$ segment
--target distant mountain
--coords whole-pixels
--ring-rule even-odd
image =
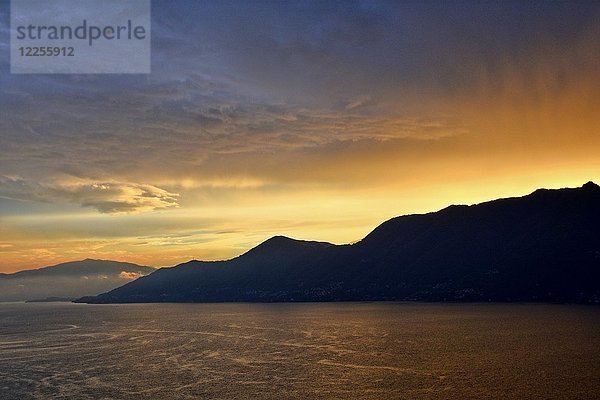
[[[102,260],[87,259],[82,261],[69,262],[38,269],[21,271],[11,274],[0,274],[0,301],[19,301],[52,298],[78,298],[82,296],[98,294],[113,289],[141,276],[147,275],[156,270],[155,269],[130,263]]]
[[[530,301],[600,303],[600,186],[590,182],[580,188],[552,190],[540,189],[525,197],[501,199],[471,206],[451,206],[434,213],[397,217],[382,224],[357,244],[339,246],[326,243],[301,241],[279,236],[270,239],[244,254],[230,261],[210,262],[193,261],[171,268],[165,268],[104,294],[79,300],[91,303],[136,302],[313,301],[385,300],[456,301]]]
[[[73,302],[74,298],[54,297],[48,297],[43,299],[39,299],[27,300],[26,303],[38,303],[57,302]]]

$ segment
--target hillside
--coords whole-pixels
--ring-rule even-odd
[[[172,268],[165,268],[104,294],[79,300],[91,303],[135,302],[315,301],[386,300],[460,301],[538,301],[596,303],[600,301],[600,186],[590,182],[579,188],[551,190],[541,189],[523,197],[502,199],[471,206],[451,206],[437,212],[397,217],[383,223],[357,244],[339,246],[326,243],[301,241],[278,236],[270,239],[233,260],[215,262],[192,261]]]

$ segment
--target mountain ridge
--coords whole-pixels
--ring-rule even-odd
[[[99,296],[83,298],[77,301],[96,303],[124,302],[299,301],[390,300],[459,301],[547,301],[596,303],[600,301],[600,186],[590,182],[578,188],[539,189],[525,196],[499,199],[468,206],[449,206],[436,212],[399,216],[383,222],[361,240],[351,245],[335,245],[323,242],[303,241],[276,235],[232,260],[210,262],[194,261],[163,269]]]
[[[83,260],[65,262],[46,267],[19,271],[9,274],[0,274],[0,301],[22,301],[44,299],[49,297],[76,298],[86,295],[92,295],[104,292],[122,285],[133,278],[154,272],[154,268],[126,262],[92,259],[88,258]]]
[[[87,258],[80,260],[68,261],[49,266],[23,270],[9,273],[0,274],[0,277],[13,278],[27,275],[48,274],[56,273],[58,271],[59,274],[66,274],[70,273],[78,275],[85,275],[86,272],[96,272],[92,269],[96,267],[120,268],[122,272],[124,267],[129,268],[147,270],[150,274],[155,268],[140,265],[128,262],[124,262],[112,260]],[[97,272],[101,272],[101,268]],[[132,272],[128,270],[124,272]]]

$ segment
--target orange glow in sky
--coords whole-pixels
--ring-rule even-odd
[[[212,17],[198,10],[153,11],[153,73],[147,76],[15,76],[0,68],[0,272],[9,272],[86,258],[121,260],[154,266],[170,266],[193,259],[212,260],[234,257],[273,235],[341,243],[359,240],[384,220],[398,215],[435,211],[451,204],[471,204],[501,197],[525,195],[538,188],[576,187],[590,180],[600,184],[600,32],[598,11],[581,13],[554,5],[538,10],[477,10],[480,20],[467,12],[450,19],[436,9],[392,5],[378,13],[362,10],[334,18],[322,12],[293,15],[277,11],[254,20],[220,14]],[[204,19],[185,31],[170,31],[169,18],[184,18],[188,13]],[[179,38],[175,47],[165,45],[169,38]]]

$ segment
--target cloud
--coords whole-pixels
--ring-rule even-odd
[[[121,279],[130,280],[134,280],[144,276],[144,274],[136,272],[133,272],[121,271],[119,275],[120,280]]]
[[[163,189],[151,185],[124,183],[93,183],[95,184],[81,185],[73,187],[60,188],[56,189],[58,196],[66,195],[71,201],[87,207],[92,207],[103,213],[134,213],[151,211],[159,209],[169,208],[178,206],[177,201],[178,194],[171,193]]]
[[[351,110],[361,106],[371,100],[371,96],[364,95],[356,98],[352,99],[345,105],[345,109],[347,110]]]
[[[92,207],[102,213],[114,214],[123,213],[138,213],[167,208],[178,207],[178,194],[169,192],[165,190],[151,185],[132,183],[110,182],[76,183],[41,183],[16,177],[0,176],[0,196],[11,199],[44,202],[66,202],[78,204],[84,207]]]
[[[439,139],[468,133],[481,151],[500,152],[507,146],[497,139],[516,136],[527,130],[533,146],[553,146],[556,137],[579,144],[584,140],[572,141],[574,114],[586,122],[595,117],[594,111],[582,113],[581,104],[595,105],[598,100],[596,70],[597,29],[591,25],[599,7],[590,3],[577,9],[561,2],[545,5],[445,7],[441,4],[381,3],[367,7],[357,2],[344,7],[333,4],[276,5],[267,9],[241,3],[221,7],[172,1],[168,8],[158,4],[153,23],[153,59],[170,61],[155,63],[151,76],[19,76],[0,73],[0,107],[7,117],[0,118],[2,141],[0,160],[5,175],[18,175],[31,182],[40,182],[42,192],[65,175],[95,183],[110,182],[142,182],[167,193],[151,194],[151,202],[142,195],[127,195],[113,204],[115,194],[100,197],[88,186],[60,198],[111,213],[157,209],[176,202],[167,198],[183,186],[215,188],[222,182],[255,182],[293,185],[295,172],[307,171],[315,181],[324,166],[333,171],[333,159],[350,147],[356,166],[382,141],[391,147],[405,139],[424,140],[436,147]],[[345,181],[361,172],[340,169],[325,181]],[[507,133],[495,128],[508,119],[516,121]],[[521,121],[539,125],[540,135],[533,135]],[[501,113],[513,104],[517,113]],[[220,185],[244,189],[256,185]],[[364,144],[364,151],[355,151],[355,143]],[[263,168],[264,159],[277,168]],[[560,40],[554,37],[556,27],[560,28]],[[554,121],[565,126],[558,133]],[[596,142],[590,133],[583,139]],[[316,162],[310,153],[321,155]],[[312,164],[297,165],[308,159]]]
[[[17,175],[34,182],[52,182],[66,175],[92,182],[142,182],[172,192],[189,182],[195,187],[247,188],[267,184],[294,184],[286,170],[297,169],[295,164],[285,162],[299,152],[312,152],[327,155],[323,150],[338,148],[349,142],[390,141],[401,138],[431,140],[463,134],[465,130],[450,117],[433,112],[428,115],[409,116],[378,109],[377,99],[372,96],[353,97],[326,107],[281,103],[274,100],[243,96],[230,87],[221,87],[218,93],[207,92],[201,77],[192,76],[180,82],[172,82],[166,87],[161,83],[152,82],[131,92],[115,94],[99,86],[87,90],[87,82],[70,83],[82,86],[80,94],[76,96],[68,92],[59,97],[43,95],[36,99],[29,99],[24,95],[15,95],[16,99],[5,104],[8,110],[15,110],[10,118],[0,120],[0,129],[5,139],[5,151],[0,153],[4,175]],[[278,178],[276,170],[265,176],[262,168],[251,167],[264,158],[280,158],[281,175],[286,175],[284,180]],[[119,207],[109,203],[95,207],[104,212],[118,211]],[[88,103],[90,108],[81,108],[82,102]],[[340,173],[340,180],[350,175]],[[223,167],[224,159],[232,161]]]

